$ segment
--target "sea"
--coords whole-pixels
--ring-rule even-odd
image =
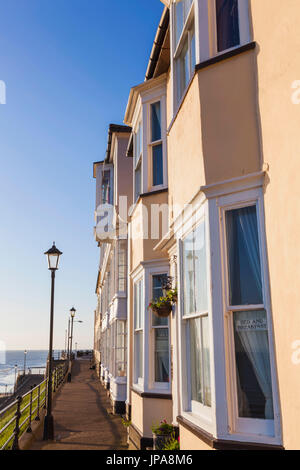
[[[14,386],[16,374],[15,369],[15,365],[17,366],[17,370],[24,370],[24,350],[8,350],[1,353],[0,368],[0,394],[8,392],[12,390]],[[26,361],[26,370],[33,368],[41,368],[41,373],[45,372],[42,370],[46,365],[48,354],[48,350],[27,350]],[[31,373],[38,373],[35,369]],[[54,351],[54,355],[60,351]]]

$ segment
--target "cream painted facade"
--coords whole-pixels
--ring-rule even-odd
[[[94,357],[97,372],[101,381],[108,392],[111,399],[113,412],[120,414],[125,413],[125,408],[127,381],[127,247],[128,243],[126,233],[119,222],[121,197],[126,198],[127,203],[131,204],[130,181],[132,164],[126,157],[126,150],[131,129],[125,126],[111,125],[109,129],[106,157],[104,161],[94,163],[94,176],[96,183],[95,239],[100,248],[100,259],[96,290],[98,302],[95,317],[94,336],[95,340]],[[109,217],[106,224],[106,214],[110,209],[116,227],[114,233],[109,231],[110,226]],[[105,220],[104,225],[99,225],[99,220]]]
[[[151,447],[151,425],[165,418],[179,430],[181,450],[234,449],[299,449],[298,423],[300,415],[299,379],[300,355],[300,322],[298,313],[300,272],[297,249],[300,227],[300,214],[297,209],[299,188],[298,171],[300,104],[300,39],[297,22],[300,11],[299,0],[219,0],[184,0],[175,2],[166,0],[144,82],[131,90],[124,122],[133,129],[127,151],[127,159],[132,162],[129,186],[133,200],[128,219],[128,264],[127,297],[128,327],[126,405],[130,420],[129,439],[139,448]],[[162,332],[155,331],[153,315],[148,306],[155,293],[155,283],[162,274],[170,275],[178,289],[178,300],[166,324],[157,326]],[[156,342],[160,334],[167,331],[169,348],[167,353],[166,341]],[[158,373],[161,364],[169,374]],[[151,217],[154,204],[156,216]],[[157,218],[160,208],[163,215]]]

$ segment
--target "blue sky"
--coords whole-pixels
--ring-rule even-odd
[[[56,278],[55,324],[54,343],[56,348],[63,348],[69,309],[74,305],[83,324],[75,324],[74,340],[80,348],[93,347],[93,317],[96,304],[95,288],[99,253],[93,237],[95,185],[92,175],[92,162],[103,159],[106,148],[108,123],[122,123],[130,88],[143,81],[155,34],[163,8],[160,0],[0,0],[0,79],[7,84],[7,104],[0,106],[0,188],[1,192],[0,205],[1,216],[0,233],[0,341],[4,341],[8,349],[48,349],[49,327],[50,274],[43,253],[52,246],[53,239],[63,254]]]

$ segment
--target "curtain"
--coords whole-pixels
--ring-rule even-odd
[[[251,206],[226,212],[227,245],[229,266],[230,294],[229,305],[236,305],[263,304],[261,268],[259,245],[256,206]]]
[[[266,400],[265,407],[265,419],[274,419],[272,391],[271,372],[269,352],[268,336],[266,312],[264,311],[250,311],[246,312],[239,312],[234,314],[236,335],[238,335],[247,356],[251,363],[257,380]]]
[[[238,5],[238,0],[216,0],[217,23],[218,41],[218,51],[220,52],[240,44],[239,20]]]
[[[248,253],[248,257],[252,270],[257,288],[260,293],[262,290],[261,268],[260,261],[259,242],[258,238],[257,217],[255,205],[251,207],[243,208],[242,210],[243,212],[239,214],[239,221],[241,230],[243,234],[243,239]]]
[[[156,329],[155,332],[155,382],[169,382],[169,340],[168,331],[167,327],[162,329]]]
[[[189,322],[190,329],[190,354],[191,368],[190,372],[191,382],[191,399],[198,402],[203,403],[203,395],[202,372],[202,368],[201,353],[202,349],[201,332],[201,320],[200,318],[191,320]]]

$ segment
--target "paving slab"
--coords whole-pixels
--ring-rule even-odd
[[[73,364],[71,383],[65,383],[55,400],[53,412],[55,427],[55,441],[43,442],[40,435],[30,448],[30,450],[128,450],[126,429],[122,424],[121,417],[112,415],[109,411],[111,407],[109,399],[98,378],[94,370],[90,370],[90,361],[86,359],[78,359]]]

